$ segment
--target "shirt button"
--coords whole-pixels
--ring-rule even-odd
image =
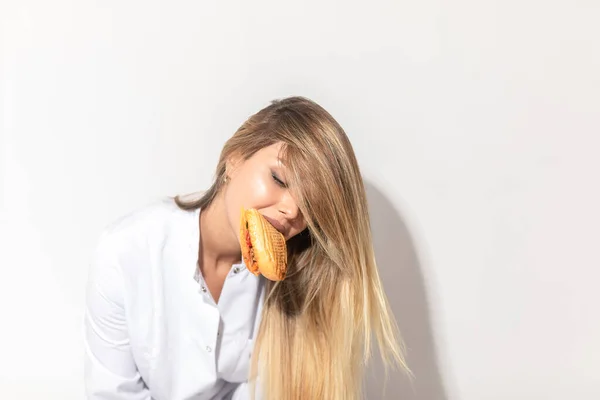
[[[233,270],[234,273],[236,274],[240,272],[240,268],[239,267],[235,267]]]
[[[213,349],[209,346],[206,346],[206,351],[210,353],[212,350]]]
[[[207,290],[205,286],[201,286],[201,291],[205,293],[207,292]]]

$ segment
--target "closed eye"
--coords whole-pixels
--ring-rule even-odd
[[[286,188],[287,186],[287,184],[282,180],[273,172],[272,173],[272,177],[276,183],[278,185],[283,188]]]

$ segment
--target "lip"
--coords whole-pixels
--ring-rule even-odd
[[[263,215],[263,217],[281,233],[285,236],[286,236],[286,230],[283,224],[282,224],[278,221],[265,215]]]

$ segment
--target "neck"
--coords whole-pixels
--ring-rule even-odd
[[[199,223],[200,227],[199,261],[203,269],[219,269],[223,268],[228,270],[232,265],[241,261],[241,252],[239,242],[237,237],[233,232],[230,225],[224,202],[223,195],[219,194],[207,208],[201,210]]]

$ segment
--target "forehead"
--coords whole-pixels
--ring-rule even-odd
[[[263,148],[254,154],[252,158],[254,158],[266,161],[271,161],[283,165],[283,156],[284,156],[283,152],[284,148],[282,143],[276,143],[269,146]]]

